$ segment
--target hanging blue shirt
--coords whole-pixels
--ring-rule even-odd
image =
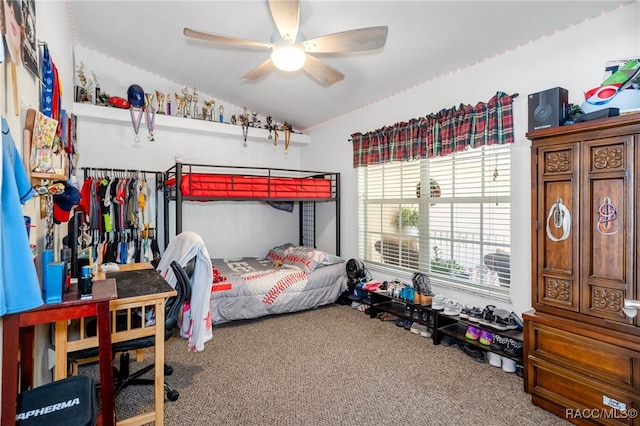
[[[42,113],[48,117],[52,117],[52,107],[54,94],[53,86],[54,88],[54,76],[52,64],[47,44],[45,44],[43,48],[42,69],[42,79],[41,102]]]
[[[35,308],[41,306],[43,302],[40,285],[30,246],[21,205],[33,197],[35,193],[25,169],[12,137],[6,120],[2,117],[2,174],[0,187],[0,316],[9,313],[15,313]]]

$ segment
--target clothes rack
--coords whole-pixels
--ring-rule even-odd
[[[163,172],[151,170],[93,167],[82,167],[84,178],[81,192],[83,199],[79,207],[85,214],[85,219],[80,228],[82,238],[79,242],[84,248],[89,245],[93,247],[94,260],[99,263],[117,263],[121,264],[141,261],[152,262],[159,256],[156,230],[158,219],[158,186],[162,182]]]

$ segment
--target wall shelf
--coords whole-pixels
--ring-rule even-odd
[[[225,137],[236,137],[241,140],[243,139],[242,127],[239,125],[179,117],[156,114],[155,119],[155,133],[159,134],[166,130],[176,132],[210,135],[217,135]],[[99,123],[120,125],[132,127],[131,117],[129,110],[112,107],[101,106],[85,103],[73,103],[73,113],[78,117],[79,121],[89,121]],[[260,141],[268,140],[269,131],[261,128],[249,128],[247,140]],[[309,144],[311,140],[309,135],[296,133],[292,133],[290,143],[300,145]],[[278,144],[284,144],[284,131],[279,130]],[[144,121],[139,129],[142,133],[144,125]]]

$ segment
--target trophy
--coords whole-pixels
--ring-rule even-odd
[[[207,110],[207,115],[205,119],[208,120],[213,121],[215,116],[215,101],[213,100],[205,100],[204,103]]]
[[[222,105],[220,106],[219,107],[219,122],[222,123],[224,122],[223,118],[224,108]]]
[[[188,90],[185,86],[182,91],[183,95],[183,106],[184,110],[183,112],[183,116],[187,118],[191,118],[191,111],[192,95],[188,93]]]
[[[162,93],[156,90],[156,96],[158,107],[156,113],[159,114],[163,115],[165,114],[164,109],[165,95]]]
[[[93,103],[97,105],[100,105],[101,100],[100,102],[101,89],[99,83],[98,78],[95,73],[91,72],[94,80],[94,92]]]
[[[153,110],[154,110],[153,103],[153,99],[154,101],[155,94],[151,93],[146,93],[144,94],[145,98],[145,108],[147,108]]]
[[[85,73],[85,66],[82,60],[76,70],[77,77],[80,85],[76,85],[75,90],[75,102],[85,102],[87,94],[87,79]]]
[[[262,125],[261,120],[258,120],[257,115],[257,113],[252,113],[252,121],[251,123],[252,127],[261,128]]]
[[[193,88],[192,101],[191,106],[192,104],[193,114],[193,118],[196,119],[198,118],[197,112],[198,110],[198,95],[196,89],[197,88]]]
[[[247,148],[247,142],[249,123],[249,115],[248,115],[246,107],[244,107],[244,113],[241,115],[239,117],[241,121],[243,136],[244,140],[243,147]]]
[[[183,117],[183,111],[185,98],[175,93],[176,107],[176,117]]]

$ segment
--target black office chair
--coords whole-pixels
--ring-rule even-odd
[[[129,369],[129,351],[155,346],[155,335],[113,344],[115,352],[121,352],[119,369],[115,371],[114,378],[115,389],[113,394],[117,395],[124,388],[131,385],[155,385],[154,379],[144,379],[139,377],[154,369],[155,364],[151,364],[135,372],[131,373]],[[190,300],[191,290],[191,285],[189,276],[177,261],[172,261],[170,265],[177,279],[176,288],[177,295],[168,299],[165,305],[165,341],[169,339],[173,334],[174,330],[178,325],[180,312],[184,302]],[[168,401],[174,401],[178,399],[179,393],[165,382],[164,386]],[[164,367],[164,375],[171,375],[173,371],[171,367],[165,364]],[[188,264],[187,267],[192,270],[192,266]],[[190,263],[196,262],[194,258]]]
[[[121,390],[131,385],[155,385],[154,379],[139,378],[156,367],[153,363],[135,372],[130,372],[130,358],[129,351],[141,349],[155,346],[155,336],[147,336],[141,338],[115,343],[111,346],[113,354],[120,353],[119,368],[114,368],[114,395],[118,394]],[[191,295],[191,286],[190,277],[195,267],[195,257],[183,267],[176,261],[172,261],[170,265],[176,277],[177,282],[175,288],[177,294],[166,301],[165,306],[165,341],[169,339],[178,325],[180,312],[184,302],[189,300]],[[97,355],[97,347],[70,353],[67,358],[74,360],[89,358]],[[174,401],[178,399],[180,393],[165,382],[164,387],[168,401]],[[174,370],[165,363],[164,368],[164,376],[171,375]],[[90,335],[90,330],[86,333]]]

